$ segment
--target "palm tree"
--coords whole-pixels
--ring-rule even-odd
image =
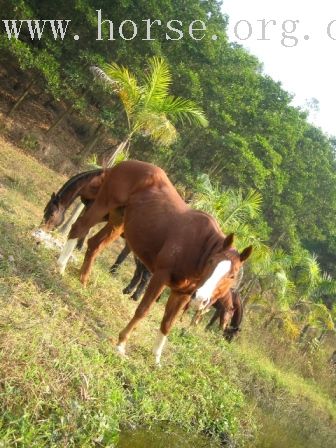
[[[178,122],[191,124],[199,126],[207,126],[208,122],[202,110],[191,100],[175,97],[168,93],[172,83],[172,75],[166,62],[162,59],[155,57],[149,60],[149,69],[142,82],[138,82],[137,78],[126,68],[115,63],[107,64],[101,68],[92,66],[91,70],[96,78],[111,86],[112,90],[119,98],[122,104],[126,117],[128,130],[126,138],[120,144],[108,162],[110,166],[116,154],[122,151],[128,152],[130,143],[134,135],[139,134],[147,137],[154,142],[168,147],[176,140],[178,133],[175,126]]]
[[[225,190],[218,184],[211,182],[208,175],[204,174],[198,177],[196,187],[196,192],[193,198],[193,206],[206,212],[214,216],[225,233],[234,232],[237,236],[239,248],[253,243],[254,249],[253,259],[256,260],[259,256],[264,257],[264,251],[267,250],[265,246],[260,239],[256,237],[256,233],[251,224],[252,220],[257,218],[261,211],[262,196],[256,191],[251,189],[244,195],[242,190],[227,189]]]

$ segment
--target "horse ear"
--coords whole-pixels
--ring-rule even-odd
[[[54,191],[51,196],[51,200],[55,199],[56,196]]]
[[[235,234],[231,233],[225,239],[223,243],[223,249],[224,251],[230,249],[232,247],[234,239],[234,235]]]
[[[248,246],[248,247],[244,249],[240,255],[240,261],[243,262],[247,260],[250,256],[253,250],[253,246]]]

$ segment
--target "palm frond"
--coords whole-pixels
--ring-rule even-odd
[[[177,132],[174,126],[167,118],[164,114],[159,114],[147,112],[143,112],[142,114],[138,114],[137,119],[136,125],[138,132],[140,132],[145,136],[150,136],[151,139],[156,142],[163,145],[169,145],[173,143],[177,137]]]
[[[171,96],[169,94],[169,89],[172,80],[170,71],[168,65],[163,59],[157,58],[152,58],[149,62],[149,69],[143,85],[138,84],[136,77],[126,68],[115,63],[105,64],[101,67],[91,67],[92,72],[96,78],[113,87],[123,104],[127,116],[129,131],[128,135],[130,140],[133,135],[139,132],[155,141],[165,145],[169,145],[175,141],[177,137],[177,132],[174,123],[178,121],[197,125],[206,126],[208,122],[202,110],[193,101]]]
[[[296,281],[301,290],[303,294],[309,295],[318,285],[321,279],[321,272],[319,264],[315,255],[305,251],[298,264],[298,272],[296,277]]]
[[[166,62],[162,59],[155,57],[150,59],[149,64],[150,71],[146,78],[146,84],[144,90],[144,98],[143,100],[146,107],[160,103],[165,102],[167,95],[168,97],[169,90],[172,80],[171,74],[168,66]]]
[[[208,121],[204,113],[200,107],[198,107],[194,101],[178,97],[168,96],[160,103],[154,104],[158,112],[165,113],[171,120],[176,121],[183,123],[187,122],[187,123],[204,127],[208,126]]]
[[[230,202],[231,206],[230,209],[225,211],[225,216],[223,217],[223,221],[224,225],[230,226],[237,222],[241,223],[254,218],[258,215],[261,207],[262,199],[261,194],[254,190],[250,190],[244,198],[241,191],[236,192],[232,190],[228,190],[226,194],[230,196]]]
[[[313,303],[315,304],[312,304],[311,312],[308,320],[311,325],[315,325],[318,324],[322,326],[322,327],[326,327],[329,330],[334,330],[335,326],[331,315],[329,311],[325,305],[323,304],[317,303],[319,304]]]
[[[313,294],[313,298],[315,299],[319,299],[323,296],[336,296],[336,280],[332,278],[329,274],[325,273],[323,273],[319,282]]]
[[[128,69],[115,63],[105,64],[103,67],[103,71],[105,74],[111,81],[116,83],[118,87],[118,94],[120,98],[124,105],[126,112],[129,118],[135,109],[140,100],[143,91],[142,87],[138,85],[136,78],[130,73]]]

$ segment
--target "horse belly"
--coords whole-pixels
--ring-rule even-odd
[[[124,218],[124,235],[133,252],[137,255],[150,270],[153,271],[157,258],[169,236],[169,225],[166,216],[152,204],[144,203],[136,207],[126,207]]]

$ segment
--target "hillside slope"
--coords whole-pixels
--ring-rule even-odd
[[[187,333],[181,332],[188,320],[176,325],[163,356],[163,369],[155,369],[151,350],[163,310],[163,304],[159,303],[130,340],[128,361],[121,360],[115,353],[114,346],[119,331],[134,312],[136,304],[120,293],[132,272],[131,263],[121,269],[116,278],[111,278],[107,268],[114,259],[120,245],[107,250],[97,262],[88,288],[84,290],[78,280],[79,255],[76,263],[72,264],[62,279],[55,269],[56,252],[36,244],[30,232],[39,225],[44,206],[50,195],[65,179],[0,138],[0,398],[0,446],[45,447],[75,447],[114,446],[121,428],[155,424],[160,421],[175,423],[190,432],[202,432],[211,438],[213,446],[219,441],[225,446],[273,446],[255,442],[256,424],[262,434],[261,423],[273,432],[266,437],[279,440],[281,446],[333,447],[334,443],[336,412],[335,404],[319,384],[286,371],[250,346],[245,338],[229,346],[217,333],[205,333],[201,327]],[[267,419],[267,414],[274,414],[273,427]],[[250,332],[253,326],[248,320],[244,331]],[[284,442],[284,433],[292,442]]]

